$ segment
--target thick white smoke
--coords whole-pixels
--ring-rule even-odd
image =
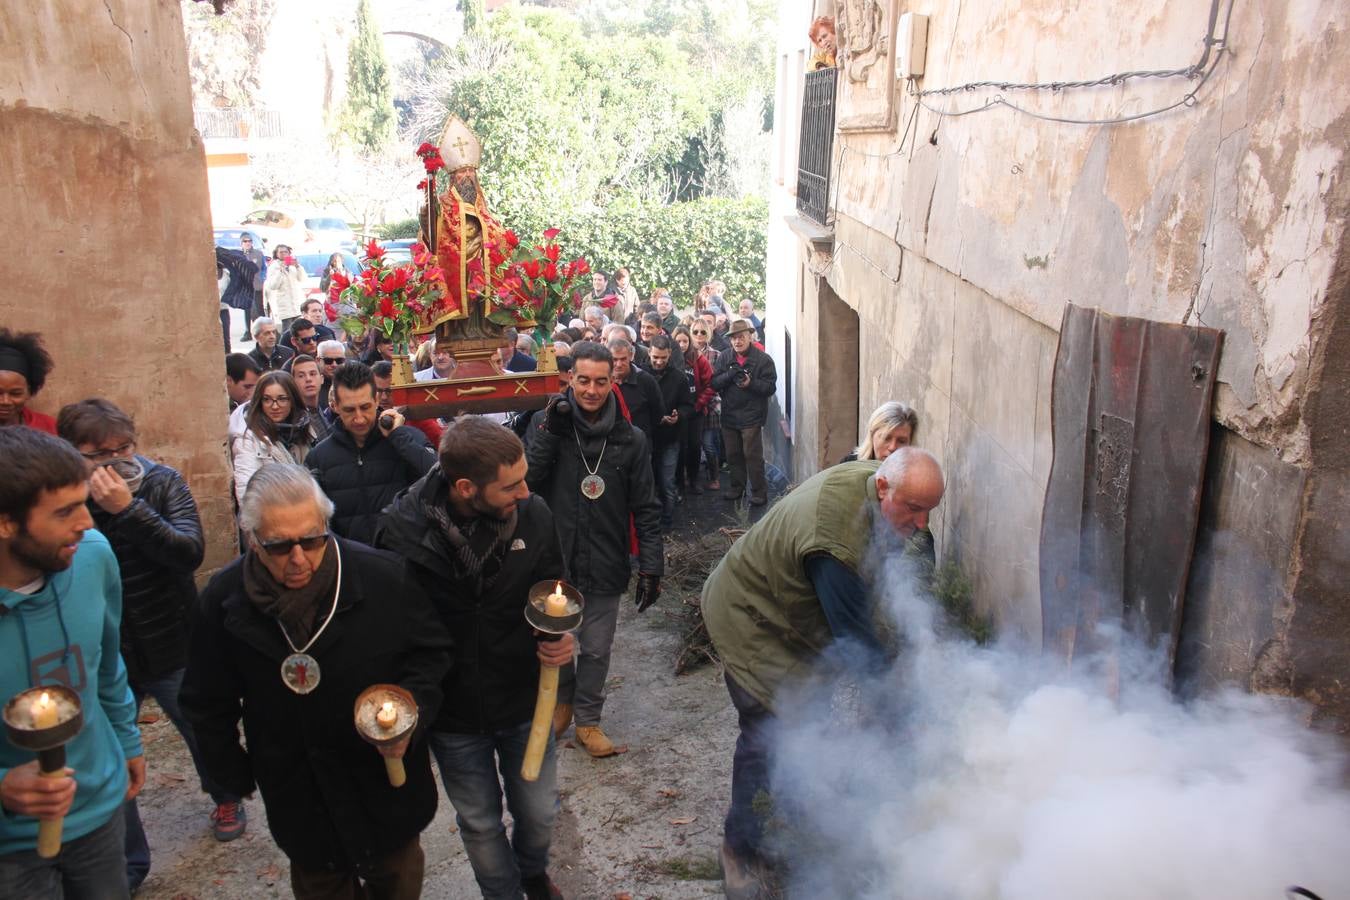
[[[894,668],[856,688],[848,703],[812,690],[779,705],[783,728],[774,772],[775,832],[792,866],[791,897],[1052,900],[1168,899],[1277,900],[1295,883],[1327,899],[1350,897],[1350,795],[1341,785],[1343,758],[1334,743],[1307,731],[1290,701],[1233,693],[1182,705],[1149,674],[1151,659],[1142,649],[1124,651],[1119,697],[1112,697],[1105,679],[1080,671],[1072,675],[1010,647],[984,648],[937,632],[931,602],[914,596],[904,562],[891,560],[882,579],[906,646]]]

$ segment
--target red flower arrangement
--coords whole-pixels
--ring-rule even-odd
[[[561,230],[553,228],[543,232],[543,243],[525,247],[513,231],[505,231],[499,244],[488,246],[489,258],[494,274],[492,283],[495,309],[487,318],[499,324],[514,325],[533,320],[536,326],[535,339],[547,339],[560,315],[576,313],[581,303],[580,293],[575,291],[578,282],[590,274],[591,269],[586,259],[578,257],[564,264],[562,247],[556,240]]]
[[[422,159],[425,170],[430,177],[437,171],[446,168],[446,164],[441,156],[439,149],[435,145],[424,142],[417,149],[416,154]],[[424,181],[421,187],[426,186]]]
[[[372,239],[365,248],[365,268],[354,278],[339,272],[333,274],[329,290],[328,316],[330,320],[339,319],[342,328],[350,334],[362,337],[370,327],[384,332],[400,350],[408,343],[414,329],[428,326],[440,315],[449,310],[438,286],[443,277],[440,269],[432,265],[432,256],[421,243],[412,245],[413,263],[395,266],[385,260],[383,249]],[[344,306],[352,312],[342,315]]]

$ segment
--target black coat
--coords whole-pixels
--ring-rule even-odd
[[[134,686],[165,676],[185,667],[187,660],[187,613],[197,596],[193,575],[204,559],[204,541],[197,507],[187,484],[177,471],[138,455],[146,471],[130,506],[114,516],[90,500],[89,507],[97,528],[108,538],[120,567],[123,596],[120,643],[129,678]]]
[[[278,342],[270,356],[264,354],[256,344],[247,354],[265,371],[284,370],[286,363],[295,355],[294,351],[289,349]]]
[[[776,369],[771,356],[751,344],[747,350],[744,368],[751,376],[750,384],[743,388],[736,384],[732,367],[736,361],[735,350],[729,349],[719,353],[711,384],[722,397],[721,425],[725,428],[740,429],[763,425],[767,417],[768,400],[776,391]]]
[[[386,438],[377,427],[372,428],[363,447],[359,447],[339,419],[334,418],[330,433],[307,454],[305,463],[336,508],[332,522],[332,530],[341,536],[368,544],[372,543],[380,514],[398,494],[426,474],[435,462],[436,457],[425,436],[416,429],[403,424]]]
[[[534,495],[517,505],[517,524],[501,555],[488,561],[481,575],[482,583],[458,576],[450,561],[456,555],[442,529],[426,515],[426,504],[445,506],[450,486],[438,465],[426,477],[399,495],[383,516],[375,538],[378,546],[401,555],[435,607],[454,642],[454,663],[443,684],[444,702],[432,730],[460,734],[486,734],[530,721],[536,701],[539,668],[534,635],[523,614],[530,588],[536,583],[567,578],[551,512],[542,499]]]
[[[671,364],[661,371],[652,373],[661,395],[661,404],[658,411],[656,430],[656,447],[663,447],[679,441],[682,432],[681,424],[693,415],[694,403],[694,386],[692,376],[676,365]],[[679,420],[674,424],[668,425],[660,423],[660,418],[669,414],[673,410],[679,413]]]
[[[449,664],[450,640],[424,593],[398,557],[340,539],[342,573],[337,613],[309,652],[321,665],[320,685],[307,695],[294,694],[282,681],[279,668],[291,651],[276,620],[263,615],[244,593],[242,557],[213,577],[193,611],[190,661],[179,699],[199,745],[203,768],[223,789],[242,797],[260,788],[272,837],[289,858],[309,868],[349,870],[412,841],[434,818],[437,800],[424,733],[441,703],[440,684]],[[393,789],[378,751],[359,736],[352,723],[355,700],[366,687],[380,683],[395,683],[412,692],[419,706],[419,726],[404,758],[408,782]],[[328,601],[321,603],[320,623],[328,614]],[[241,719],[246,746],[241,744],[238,729]]]
[[[565,561],[578,589],[613,594],[625,590],[630,578],[630,513],[637,533],[639,572],[661,576],[663,569],[663,548],[660,527],[660,504],[656,498],[650,452],[644,435],[618,413],[616,400],[609,400],[615,418],[602,456],[600,442],[582,439],[588,465],[595,468],[607,487],[596,501],[581,496],[580,483],[587,474],[577,441],[569,428],[564,434],[555,433],[544,415],[527,449],[528,471],[527,482],[531,490],[541,495],[552,510]],[[573,417],[582,415],[569,389]]]
[[[649,450],[654,445],[656,428],[663,413],[661,409],[661,393],[655,379],[649,372],[634,366],[626,380],[618,385],[629,411],[632,423],[640,429],[646,437]]]
[[[251,310],[254,299],[254,280],[258,273],[258,267],[242,252],[223,248],[218,246],[215,250],[218,266],[230,272],[230,282],[219,300],[236,309]]]
[[[336,340],[336,334],[330,327],[321,323],[314,326],[316,333],[315,335],[316,339],[315,347],[317,352],[317,345],[326,340]],[[298,354],[293,342],[291,333],[288,331],[279,339],[279,346],[283,346],[294,354]],[[322,363],[320,363],[320,371],[323,371]],[[286,370],[289,371],[289,365]]]

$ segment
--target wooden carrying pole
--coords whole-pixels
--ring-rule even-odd
[[[539,777],[548,741],[553,725],[553,718],[558,698],[559,668],[554,666],[541,665],[537,699],[521,773],[522,778],[528,782],[535,782]]]

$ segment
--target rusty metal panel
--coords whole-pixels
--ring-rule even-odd
[[[1169,672],[1179,637],[1184,591],[1193,547],[1210,434],[1210,408],[1223,332],[1103,313],[1069,304],[1064,313],[1054,373],[1052,416],[1054,454],[1042,519],[1040,566],[1044,650],[1069,661],[1107,648],[1096,631],[1097,623],[1122,622],[1126,629],[1166,652]]]

